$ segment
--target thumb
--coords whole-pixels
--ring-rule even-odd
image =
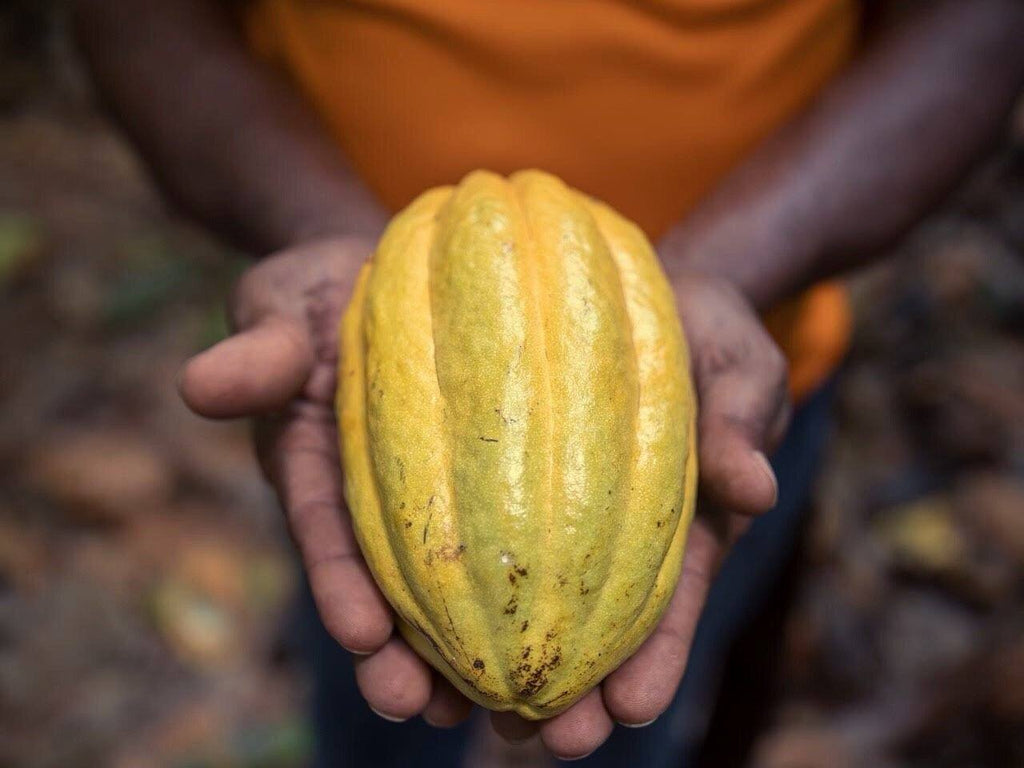
[[[778,495],[778,484],[773,470],[765,454],[730,426],[719,423],[702,427],[700,454],[702,478],[702,490],[721,508],[748,515],[755,515],[770,509],[775,505]]]
[[[315,359],[311,342],[304,327],[295,320],[279,315],[271,315],[190,359],[179,374],[178,387],[182,399],[193,412],[209,418],[232,418],[255,415],[279,409],[300,392],[310,375]]]
[[[748,515],[758,514],[774,507],[778,496],[778,484],[770,463],[763,451],[774,433],[781,431],[781,426],[788,418],[788,401],[785,395],[785,378],[783,374],[779,386],[760,377],[737,371],[723,371],[699,381],[700,414],[698,442],[702,491],[721,508]]]

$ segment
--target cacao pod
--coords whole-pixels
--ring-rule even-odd
[[[670,287],[643,232],[616,212],[540,171],[522,171],[507,178],[478,170],[457,185],[427,191],[394,218],[360,276],[342,324],[338,406],[345,491],[360,548],[408,643],[468,697],[489,709],[514,711],[529,719],[548,718],[570,706],[633,653],[654,628],[674,591],[696,494],[695,404],[685,343]]]

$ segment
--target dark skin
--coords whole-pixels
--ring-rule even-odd
[[[857,60],[799,117],[756,151],[689,217],[668,233],[658,248],[673,285],[691,350],[698,393],[702,503],[692,529],[679,585],[663,620],[637,653],[569,711],[538,725],[507,714],[493,715],[494,726],[511,741],[539,734],[554,754],[566,758],[586,755],[605,741],[615,723],[644,724],[665,711],[679,684],[698,617],[719,561],[754,516],[772,507],[778,490],[764,456],[784,433],[788,415],[785,362],[756,314],[814,281],[864,263],[899,236],[944,196],[997,135],[1024,81],[1024,5],[1014,0],[898,3],[900,19],[882,24]],[[289,87],[247,55],[225,7],[209,0],[78,0],[76,18],[79,36],[101,92],[171,198],[210,228],[257,254],[269,254],[242,277],[229,303],[235,335],[188,361],[178,386],[193,411],[212,418],[255,417],[259,458],[281,501],[326,627],[340,644],[354,653],[359,689],[377,713],[400,720],[420,714],[435,726],[452,726],[468,716],[470,704],[411,651],[393,630],[392,615],[359,554],[342,497],[334,413],[336,325],[356,274],[388,218],[350,170],[309,109]]]

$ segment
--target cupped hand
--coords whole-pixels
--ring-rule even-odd
[[[778,493],[775,477],[765,456],[783,436],[790,414],[785,360],[747,300],[726,281],[696,273],[679,272],[672,277],[677,302],[689,345],[698,400],[698,442],[701,492],[676,591],[659,625],[636,653],[579,702],[565,712],[542,723],[529,723],[510,713],[496,713],[491,717],[496,729],[512,742],[525,739],[537,732],[554,755],[568,759],[582,757],[597,749],[609,736],[616,722],[632,727],[649,724],[668,708],[682,679],[696,626],[715,572],[724,555],[756,515],[773,507]]]
[[[361,557],[343,499],[333,402],[337,381],[337,326],[359,270],[373,244],[356,238],[319,241],[284,251],[255,265],[241,278],[229,306],[234,335],[187,362],[179,382],[182,397],[194,412],[212,418],[255,417],[258,453],[263,470],[278,494],[292,535],[300,551],[322,621],[331,635],[356,656],[357,682],[370,707],[387,719],[402,720],[419,714],[437,726],[452,726],[467,718],[472,704],[420,659],[393,630],[392,614]],[[509,713],[493,714],[494,728],[513,742],[537,733],[555,755],[565,758],[581,757],[601,745],[617,722],[634,726],[649,723],[668,707],[680,682],[699,615],[718,562],[753,516],[773,506],[778,488],[764,454],[780,437],[789,418],[784,360],[748,303],[728,283],[695,274],[684,274],[673,279],[690,350],[699,403],[698,422],[702,499],[690,534],[679,584],[662,622],[635,654],[571,709],[543,723],[529,723]]]
[[[255,417],[257,451],[263,471],[277,492],[292,536],[300,552],[321,619],[333,638],[356,656],[356,676],[361,691],[371,708],[387,719],[402,720],[420,714],[438,726],[453,726],[468,716],[472,704],[433,671],[394,632],[391,612],[362,558],[343,499],[337,432],[333,406],[338,358],[337,328],[360,268],[374,245],[366,240],[345,238],[317,241],[283,251],[256,264],[241,277],[228,306],[234,335],[188,361],[178,383],[183,400],[195,413],[212,418]]]

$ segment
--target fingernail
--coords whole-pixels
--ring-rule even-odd
[[[771,506],[774,507],[778,500],[779,493],[778,482],[774,471],[767,457],[761,451],[755,451],[753,455],[755,459],[762,469],[772,486],[773,492]]]
[[[560,760],[564,762],[573,762],[581,760],[586,758],[593,754],[596,749],[582,755],[571,757],[563,757],[555,756]]]
[[[648,726],[654,723],[657,719],[657,716],[645,722],[639,723],[631,723],[619,722],[619,724],[626,728],[635,729],[643,728]]]
[[[371,651],[364,651],[351,649],[346,647],[343,644],[341,647],[348,652],[353,655],[363,657],[372,655],[375,652]]]
[[[386,721],[394,723],[399,723],[404,722],[409,718],[392,716],[383,713],[370,706],[369,708],[378,716]]]

